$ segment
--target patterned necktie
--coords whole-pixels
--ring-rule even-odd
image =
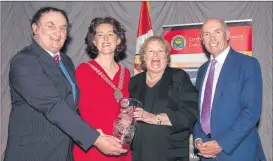
[[[206,134],[209,134],[210,132],[210,126],[211,114],[210,110],[212,105],[211,101],[212,97],[213,77],[214,78],[215,65],[217,62],[214,58],[211,62],[211,64],[208,76],[205,87],[203,102],[202,106],[201,121],[201,126],[203,130]]]
[[[60,62],[59,55],[54,55],[53,58],[58,66],[60,66]]]

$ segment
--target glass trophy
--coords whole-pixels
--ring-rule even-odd
[[[123,148],[128,150],[130,146],[134,136],[136,128],[136,122],[132,115],[135,110],[135,108],[140,107],[142,107],[142,103],[139,101],[135,99],[129,98],[124,98],[120,101],[120,113],[119,113],[117,118],[114,122],[114,125],[113,136],[121,140],[121,143]]]

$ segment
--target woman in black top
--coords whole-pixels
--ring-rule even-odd
[[[170,60],[170,51],[167,43],[163,38],[156,36],[152,36],[147,39],[140,50],[141,65],[145,71],[131,78],[129,89],[131,97],[140,100],[143,104],[143,108],[137,108],[133,116],[138,122],[136,133],[132,144],[133,156],[133,161],[189,161],[189,138],[191,130],[197,118],[197,92],[190,79],[187,73],[181,69],[176,69],[168,67],[168,64]]]

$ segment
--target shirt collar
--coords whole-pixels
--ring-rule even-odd
[[[215,58],[217,62],[218,63],[223,64],[229,52],[230,48],[230,47],[229,45],[226,49]],[[210,59],[210,60],[214,59],[214,58],[211,54]]]
[[[57,55],[59,56],[59,60],[61,60],[60,53],[61,52],[56,52],[58,53],[54,54],[51,52],[45,49],[43,50],[45,50],[53,57]]]

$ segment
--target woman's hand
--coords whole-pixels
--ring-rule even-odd
[[[133,119],[134,117],[137,121],[141,121],[149,124],[157,124],[156,119],[156,115],[148,112],[144,110],[142,109],[144,108],[136,108],[134,113],[133,114]]]

